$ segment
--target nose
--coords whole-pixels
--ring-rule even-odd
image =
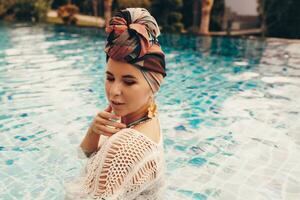
[[[110,91],[110,95],[113,96],[118,96],[122,94],[122,87],[120,83],[114,82],[111,86]]]

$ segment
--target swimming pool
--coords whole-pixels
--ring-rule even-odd
[[[160,39],[166,54],[168,74],[157,98],[164,138],[164,142],[167,164],[167,186],[166,199],[174,200],[191,199],[203,200],[208,199],[224,200],[245,199],[253,200],[276,199],[296,200],[300,199],[300,97],[300,41],[272,39],[265,40],[200,37],[172,35],[163,35]],[[105,59],[103,51],[105,40],[102,32],[89,29],[70,28],[47,25],[13,24],[0,24],[0,132],[1,136],[0,149],[0,199],[63,199],[64,195],[63,183],[77,175],[85,163],[76,157],[76,149],[85,133],[94,115],[107,105],[103,88]]]

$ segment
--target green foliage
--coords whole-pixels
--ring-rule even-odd
[[[32,19],[36,19],[38,18],[38,14],[36,9],[35,8],[33,3],[23,2],[17,2],[12,6],[10,8],[14,14],[16,19],[20,21],[31,21]]]
[[[181,11],[183,15],[183,22],[185,27],[193,32],[197,32],[201,22],[201,0],[185,0]],[[225,5],[225,0],[215,0],[212,8],[210,22],[210,26],[209,30],[214,31],[220,31],[222,26],[222,22],[224,13]]]
[[[183,16],[183,23],[186,28],[193,26],[193,24],[198,25],[200,24],[199,17],[195,23],[193,18],[194,12],[194,8],[195,4],[194,4],[196,0],[184,0],[182,10],[181,8],[181,12]],[[201,12],[201,8],[199,5],[198,12]]]
[[[181,8],[183,5],[183,1],[181,0],[166,0],[166,6],[172,9],[172,10],[176,10]]]
[[[73,0],[72,3],[79,7],[80,12],[88,15],[93,15],[94,13],[93,14],[93,9],[92,0]],[[99,1],[100,3],[100,0]]]
[[[2,0],[1,2],[0,0],[0,17],[12,16],[14,20],[23,21],[40,21],[44,20],[48,9],[49,9],[52,2],[51,0],[10,0],[6,1]]]
[[[214,31],[221,31],[222,29],[223,18],[225,9],[225,1],[223,0],[219,0],[217,1],[215,0],[212,8],[210,21],[210,25],[209,30]]]
[[[182,14],[178,12],[172,12],[168,14],[168,20],[167,20],[169,24],[181,22],[182,18]]]
[[[71,0],[70,3],[75,5],[79,7],[80,12],[89,15],[93,15],[92,0]],[[56,10],[60,7],[68,4],[69,2],[69,0],[52,0],[53,2],[51,6],[52,9]],[[100,2],[104,2],[99,0],[98,0]]]
[[[180,10],[183,4],[183,0],[153,0],[152,3],[151,8],[151,12],[153,16],[157,19],[158,23],[162,28],[163,31],[170,32],[182,32],[184,28],[184,26],[182,23],[182,14]]]
[[[150,6],[151,5],[151,1],[149,0],[140,0],[138,1],[134,0],[117,0],[117,2],[119,9],[129,8],[140,7],[148,9]]]
[[[94,15],[93,11],[93,7],[92,0],[72,0],[71,3],[79,7],[80,13],[82,13],[88,15]],[[58,9],[58,8],[67,4],[68,4],[69,1],[67,0],[53,0],[53,2],[51,6],[52,9]],[[102,8],[103,0],[98,0],[98,9],[101,10]]]
[[[38,16],[37,20],[42,21],[44,21],[46,18],[47,13],[50,8],[51,4],[52,4],[52,0],[35,0],[34,7],[34,8],[37,12],[37,18]]]
[[[57,9],[61,6],[66,5],[68,2],[68,0],[53,0],[51,7],[53,9]]]
[[[300,0],[288,0],[284,1],[278,0],[258,0],[258,10],[263,27],[265,31],[266,36],[276,37],[295,38],[300,38],[300,11],[299,13],[300,5]]]
[[[184,27],[182,23],[180,22],[175,22],[177,23],[173,23],[172,25],[167,25],[164,27],[164,31],[167,32],[172,32],[181,33],[183,31]]]

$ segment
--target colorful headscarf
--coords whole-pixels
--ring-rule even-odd
[[[107,40],[105,51],[107,55],[107,61],[109,57],[115,60],[127,62],[139,68],[142,72],[145,78],[149,84],[153,92],[157,91],[163,79],[166,75],[165,66],[165,56],[158,42],[157,37],[161,34],[157,23],[153,16],[144,8],[127,8],[116,13],[114,17],[111,19],[108,27],[106,27],[106,32],[109,34]]]

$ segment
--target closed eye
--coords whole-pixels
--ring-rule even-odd
[[[136,83],[136,81],[127,80],[123,80],[124,84],[128,86],[130,86]],[[106,80],[110,82],[113,82],[114,80],[114,78],[110,77],[106,77]]]
[[[111,81],[115,80],[113,79],[115,78],[107,77],[106,80]]]
[[[129,80],[123,82],[125,83],[125,84],[130,86],[131,85],[135,84],[137,82],[133,81],[127,81]]]

